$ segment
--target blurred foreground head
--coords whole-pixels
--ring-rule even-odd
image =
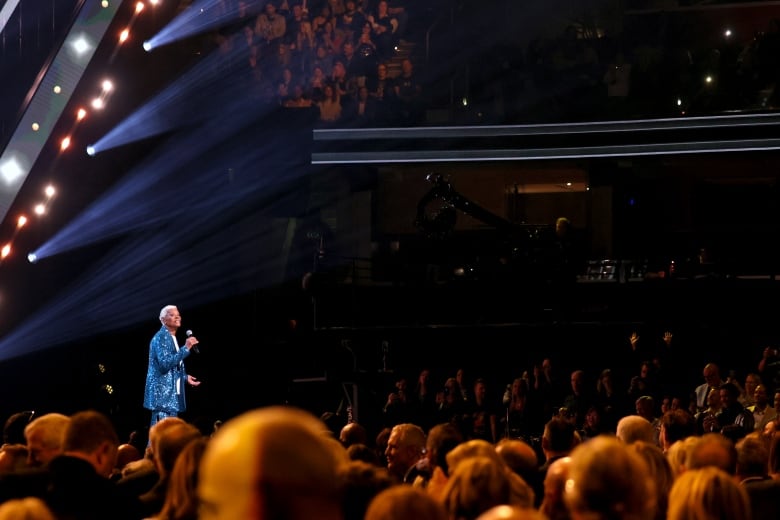
[[[657,505],[656,500],[655,485],[650,476],[646,462],[624,442],[612,436],[600,435],[581,444],[572,451],[567,480],[565,484],[564,498],[572,517],[576,519],[585,518],[596,520],[653,520]]]
[[[306,411],[286,406],[272,406],[246,412],[224,423],[208,444],[201,463],[198,493],[201,520],[224,519],[264,519],[283,518],[292,520],[316,518],[326,520],[342,518],[341,487],[338,476],[340,467],[348,461],[346,452],[321,420]]]

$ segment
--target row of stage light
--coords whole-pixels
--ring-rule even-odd
[[[73,95],[79,77],[64,85],[62,81],[47,83],[45,75],[37,89],[47,88],[42,97],[56,100],[48,103],[49,108],[45,111],[37,113],[29,107],[17,130],[17,134],[21,133],[23,141],[31,142],[36,141],[47,143],[55,124],[59,122],[57,115],[50,107],[64,106]],[[72,114],[73,121],[68,131],[62,137],[53,139],[54,145],[58,147],[56,158],[73,150],[78,138],[77,131],[90,114],[104,110],[115,88],[111,79],[104,79],[100,82],[99,91],[90,101],[89,108],[79,107]],[[28,151],[22,147],[18,150],[14,150],[13,137],[0,162],[0,178],[7,188],[16,185],[20,188],[21,184],[30,172],[32,159],[37,153]],[[71,56],[74,62],[78,62],[81,56],[85,56],[88,61],[99,43],[95,38],[83,33],[75,34],[71,31],[66,38],[64,53]],[[131,40],[132,29],[139,16],[144,12],[148,5],[153,8],[159,4],[161,0],[136,1],[131,17],[115,38],[115,48],[108,62],[113,62],[122,46]],[[13,253],[15,241],[21,232],[31,221],[26,214],[20,214],[16,219],[16,225],[8,238],[0,243],[0,264]],[[50,183],[43,189],[44,199],[34,204],[31,212],[40,218],[46,214],[56,192],[54,184]],[[118,8],[119,0],[113,6],[109,0],[101,0],[100,5],[101,9]],[[56,58],[48,69],[63,73],[66,65],[58,65]],[[38,259],[34,253],[29,253],[27,259],[32,263]],[[38,95],[37,91],[30,104],[32,105]],[[65,71],[64,77],[72,76]],[[34,137],[37,133],[42,137]]]
[[[129,19],[114,38],[115,47],[109,59],[109,65],[113,62],[121,48],[130,43],[141,45],[147,52],[190,36],[200,34],[229,22],[239,15],[238,8],[226,9],[223,3],[216,0],[202,0],[194,2],[172,20],[169,24],[148,40],[133,38],[132,29],[137,19],[149,8],[156,8],[163,0],[136,1]],[[17,132],[26,132],[25,140],[47,142],[61,114],[53,114],[51,107],[64,106],[73,95],[82,70],[76,80],[64,85],[57,81],[46,81],[45,75],[37,90],[48,89],[44,92],[46,100],[41,103],[48,109],[39,116],[23,117]],[[58,149],[55,161],[63,154],[79,147],[77,130],[91,114],[105,109],[116,87],[109,78],[101,81],[99,93],[91,100],[89,108],[78,107],[73,114],[73,122],[67,134],[53,140]],[[32,153],[22,149],[20,154],[9,146],[0,158],[0,181],[4,181],[6,191],[14,187],[18,190],[28,175],[39,151]],[[85,61],[90,60],[100,40],[75,33],[75,28],[66,38],[63,51],[74,61],[74,56],[86,55]],[[26,216],[20,215],[11,236],[0,244],[0,265],[13,251],[13,243],[20,231],[30,221]],[[105,138],[95,143],[84,146],[87,155],[92,156],[109,148],[125,143],[105,143],[113,140],[110,133]],[[54,192],[53,184],[46,187],[47,199],[35,206],[35,214],[41,216],[45,214]],[[100,0],[100,8],[118,11],[120,1]],[[35,262],[38,258],[34,252],[28,255],[28,261]],[[0,199],[0,210],[11,205]],[[60,76],[73,76],[76,74],[60,72]],[[56,58],[49,69],[56,68]],[[0,219],[5,218],[6,214],[0,214]],[[30,138],[29,134],[41,134]],[[68,65],[60,65],[63,70]],[[28,108],[26,116],[32,111]]]

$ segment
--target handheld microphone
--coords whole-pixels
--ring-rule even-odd
[[[199,350],[197,345],[194,345],[191,349],[195,354],[199,353]],[[192,330],[187,330],[186,332],[186,336],[189,337],[193,335],[193,334]]]

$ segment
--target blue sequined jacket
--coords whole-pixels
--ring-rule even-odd
[[[162,326],[160,330],[154,335],[150,343],[148,368],[144,396],[144,408],[151,410],[164,410],[170,412],[181,412],[186,410],[185,387],[187,376],[183,360],[191,354],[189,349],[182,347],[177,351],[173,338],[166,327]],[[181,392],[177,393],[177,381]]]

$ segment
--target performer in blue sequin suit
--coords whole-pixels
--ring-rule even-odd
[[[195,386],[201,384],[195,377],[187,374],[183,360],[189,356],[193,347],[198,344],[197,338],[191,335],[186,340],[184,345],[180,347],[176,338],[176,332],[181,324],[181,316],[176,306],[168,305],[162,308],[159,318],[162,324],[161,328],[153,337],[150,343],[148,368],[144,396],[144,407],[152,412],[150,427],[166,417],[176,416],[186,410],[185,383]]]

